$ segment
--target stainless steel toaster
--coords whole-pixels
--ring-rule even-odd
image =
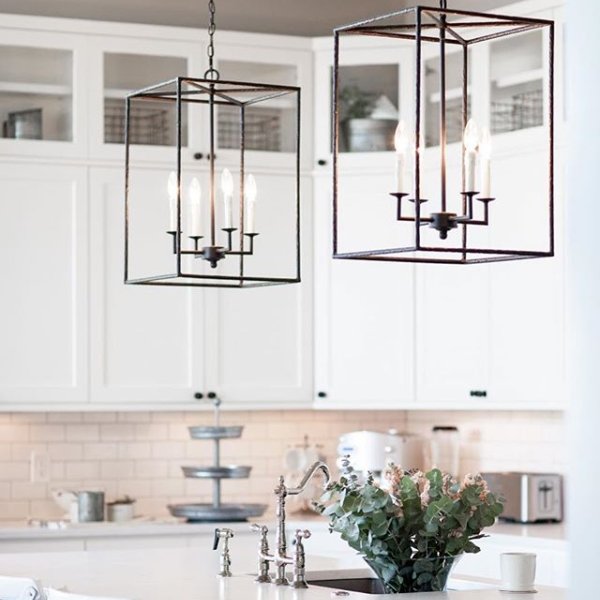
[[[523,523],[548,522],[560,522],[563,518],[563,493],[562,476],[558,474],[519,472],[500,472],[496,473],[482,473],[492,492],[499,494],[504,500],[504,510],[500,518],[504,520]]]

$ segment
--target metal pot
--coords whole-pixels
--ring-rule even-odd
[[[105,499],[104,492],[98,491],[82,491],[77,493],[78,511],[78,516],[79,522],[99,522],[104,521],[105,505]]]
[[[347,134],[348,150],[351,152],[368,152],[389,151],[394,149],[393,141],[395,129],[397,125],[397,121],[386,119],[378,119],[364,118],[362,119],[349,119],[347,123]]]

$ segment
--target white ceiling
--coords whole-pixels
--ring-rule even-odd
[[[223,29],[312,36],[329,34],[334,26],[352,22],[364,18],[396,10],[419,3],[437,5],[437,0],[425,0],[421,2],[413,0],[217,0],[217,26]],[[181,26],[206,26],[207,0],[0,0],[0,12],[33,15],[115,21]],[[508,4],[513,0],[450,0],[449,5],[453,8],[483,10]]]

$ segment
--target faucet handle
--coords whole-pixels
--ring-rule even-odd
[[[309,530],[305,529],[306,530],[297,529],[294,536],[294,544],[302,544],[302,540],[310,538],[312,534]]]
[[[220,569],[219,576],[224,577],[232,577],[231,568],[231,560],[228,543],[230,538],[234,537],[234,533],[231,529],[225,528],[216,528],[214,536],[213,550],[217,550],[220,539],[224,540],[223,550],[220,557]]]
[[[266,536],[268,532],[268,527],[265,525],[260,525],[256,523],[252,523],[250,526],[251,531],[253,532],[257,532],[261,533],[262,536]]]
[[[302,589],[308,587],[305,576],[306,560],[303,540],[311,537],[311,532],[308,530],[297,529],[294,536],[295,554],[293,562],[293,578],[291,586],[296,589]]]
[[[216,528],[214,534],[213,550],[217,550],[220,540],[220,539],[224,539],[224,551],[228,551],[228,543],[229,539],[234,537],[234,531],[228,528]]]

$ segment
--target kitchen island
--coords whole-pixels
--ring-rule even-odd
[[[233,578],[221,578],[217,576],[219,569],[219,554],[205,547],[71,552],[0,554],[0,575],[37,578],[46,587],[60,588],[83,594],[109,596],[138,600],[331,600],[333,590],[312,585],[306,590],[297,590],[287,587],[255,583],[251,574],[256,571],[256,550],[257,540],[243,537],[232,539],[231,548]],[[445,599],[460,600],[531,600],[531,594],[507,594],[491,588],[488,583],[486,588],[401,596],[419,598],[423,600]],[[310,582],[312,572],[365,567],[357,557],[349,556],[349,560],[320,557],[313,554],[307,560],[307,577]],[[540,587],[535,600],[563,600],[567,597],[565,589]],[[376,597],[384,599],[398,596],[385,595],[375,596],[352,592],[347,596],[348,600],[365,600]],[[456,580],[451,587],[477,587],[479,582]]]

